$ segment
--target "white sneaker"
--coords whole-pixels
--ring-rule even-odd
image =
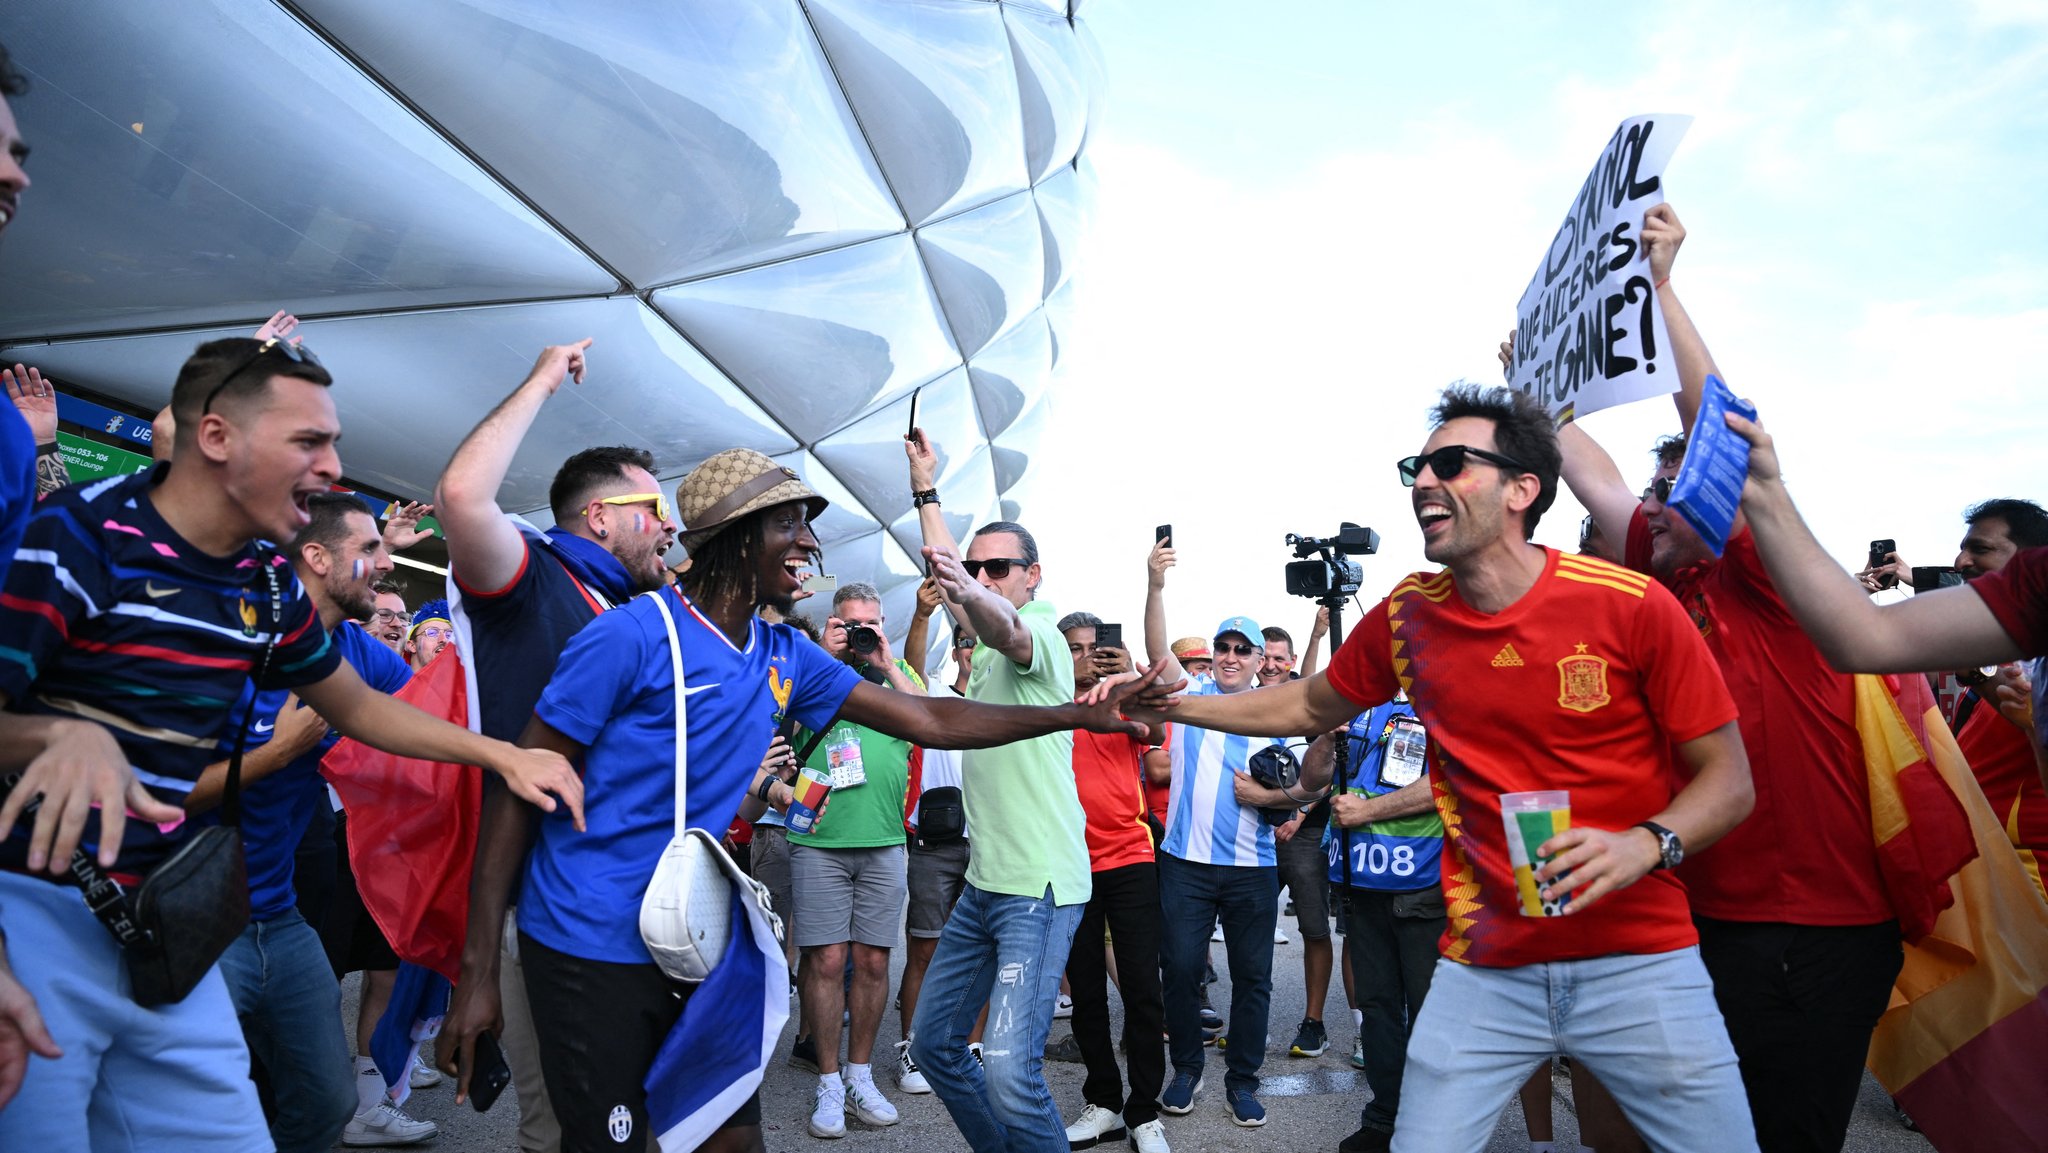
[[[438,1127],[434,1122],[412,1118],[398,1107],[388,1102],[379,1103],[367,1110],[357,1113],[344,1129],[341,1139],[343,1145],[353,1147],[410,1145],[438,1136]]]
[[[1171,1153],[1164,1132],[1162,1122],[1156,1119],[1132,1128],[1129,1137],[1130,1143],[1137,1153]]]
[[[971,1042],[968,1047],[971,1056],[977,1065],[985,1068],[984,1047],[981,1042]]]
[[[900,1119],[897,1109],[880,1091],[870,1078],[864,1081],[848,1077],[845,1081],[845,1100],[860,1121],[870,1126],[883,1127],[897,1124]]]
[[[1274,933],[1274,944],[1287,944],[1291,943],[1290,938],[1285,934],[1284,929],[1277,924]]]
[[[1114,1141],[1125,1137],[1127,1132],[1124,1121],[1120,1113],[1090,1103],[1077,1120],[1065,1130],[1071,1149],[1076,1150],[1089,1148],[1105,1141]]]
[[[898,1052],[897,1070],[899,1089],[910,1094],[928,1094],[932,1092],[930,1085],[910,1054],[910,1041],[906,1039],[895,1044]]]
[[[1210,941],[1215,942],[1224,942],[1225,938],[1223,930],[1219,922],[1213,928],[1210,937]]]
[[[1073,1000],[1068,994],[1060,994],[1057,998],[1053,1018],[1058,1019],[1071,1018],[1073,1011]]]
[[[845,1113],[844,1109],[845,1097],[843,1086],[837,1089],[829,1088],[821,1081],[815,1089],[815,1106],[808,1123],[808,1131],[812,1136],[820,1138],[843,1138],[846,1134]]]
[[[431,1088],[441,1084],[445,1079],[444,1074],[424,1061],[419,1054],[415,1053],[409,1075],[410,1088],[415,1090]]]

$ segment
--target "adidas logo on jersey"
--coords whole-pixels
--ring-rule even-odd
[[[1502,649],[1492,658],[1491,665],[1496,668],[1521,667],[1526,664],[1510,643],[1504,645]]]

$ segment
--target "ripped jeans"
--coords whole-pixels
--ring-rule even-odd
[[[970,1146],[979,1153],[1009,1150],[1065,1153],[1069,1148],[1062,1119],[1043,1078],[1042,1061],[1068,953],[1086,904],[1055,906],[1050,888],[1039,898],[989,893],[968,884],[963,889],[939,939],[918,1000],[911,1054]],[[981,1066],[967,1052],[967,1039],[984,1002],[990,1005]]]

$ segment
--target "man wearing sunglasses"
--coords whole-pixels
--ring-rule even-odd
[[[449,548],[451,615],[471,684],[472,724],[485,734],[514,739],[522,732],[567,643],[600,612],[668,582],[662,558],[679,529],[653,472],[654,460],[644,449],[624,446],[588,448],[569,457],[556,472],[547,499],[555,524],[544,533],[507,514],[497,500],[521,443],[550,398],[568,381],[582,382],[590,339],[544,348],[524,381],[464,439],[438,482],[434,506]],[[513,1072],[520,1108],[519,1146],[528,1152],[553,1149],[562,1141],[543,1083],[509,909],[472,906],[465,969],[449,1013],[450,1033],[463,1021],[497,1032]],[[486,788],[474,875],[483,876],[495,858],[497,869],[511,876],[525,856],[534,814],[498,789]],[[499,899],[494,893],[481,897],[485,906]]]
[[[1755,813],[1713,853],[1690,860],[1682,870],[1701,937],[1701,948],[1737,1052],[1763,1149],[1839,1148],[1846,1135],[1861,1083],[1869,1042],[1903,964],[1900,925],[1875,849],[1866,761],[1855,724],[1853,680],[1831,666],[1784,601],[1741,513],[1719,557],[1668,502],[1714,360],[1668,279],[1685,232],[1666,204],[1645,220],[1644,231],[1681,388],[1673,395],[1682,432],[1654,445],[1654,473],[1640,490],[1626,479],[1607,452],[1575,423],[1560,430],[1564,480],[1630,569],[1651,575],[1678,597],[1714,654],[1740,711],[1742,735],[1755,776]]]
[[[1710,845],[1747,813],[1751,795],[1734,706],[1698,633],[1666,590],[1626,570],[1532,545],[1530,536],[1554,497],[1560,456],[1548,414],[1518,392],[1457,384],[1443,394],[1424,453],[1400,462],[1428,558],[1446,569],[1407,577],[1356,626],[1325,672],[1255,694],[1175,697],[1168,714],[1182,724],[1263,737],[1326,731],[1404,690],[1430,735],[1424,762],[1447,831],[1442,866],[1448,921],[1431,987],[1413,1028],[1394,1133],[1371,1147],[1410,1151],[1478,1148],[1532,1069],[1559,1049],[1594,1068],[1657,1149],[1755,1150],[1733,1051],[1698,954],[1684,889],[1667,871],[1684,853]],[[1501,794],[1545,789],[1568,791],[1571,827],[1535,845],[1534,885],[1564,915],[1540,916],[1524,902],[1505,842]],[[1309,770],[1298,788],[1308,792],[1328,784]]]

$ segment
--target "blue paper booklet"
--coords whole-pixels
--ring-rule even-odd
[[[1701,408],[1690,434],[1685,459],[1673,486],[1669,503],[1699,534],[1719,557],[1723,552],[1734,523],[1747,473],[1750,446],[1743,438],[1727,428],[1724,417],[1730,411],[1752,421],[1756,419],[1755,405],[1736,397],[1717,375],[1707,376]]]

